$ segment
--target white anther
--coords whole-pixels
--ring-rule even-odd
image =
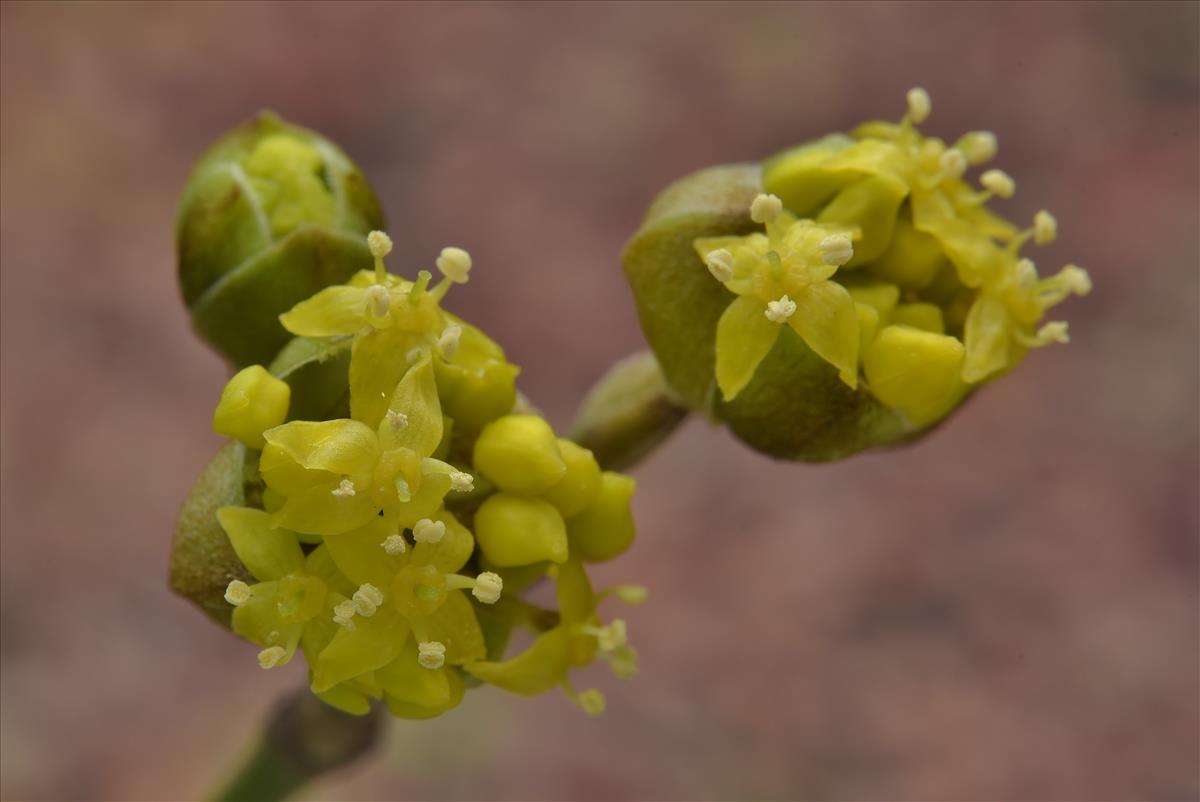
[[[273,646],[259,651],[258,658],[258,662],[261,668],[266,669],[270,669],[280,665],[287,655],[286,649],[278,646]]]
[[[980,177],[980,183],[987,190],[1002,198],[1011,198],[1015,192],[1015,182],[1004,170],[992,169],[984,172]]]
[[[414,347],[407,352],[406,356],[406,360],[409,365],[412,365],[421,360],[425,354],[425,350],[420,347]]]
[[[753,221],[760,224],[772,223],[781,214],[783,206],[781,200],[773,194],[760,193],[753,201],[750,208],[750,216]]]
[[[364,583],[356,590],[351,599],[355,612],[364,618],[373,616],[378,608],[383,602],[384,597],[381,591],[370,583]]]
[[[1034,238],[1037,245],[1044,245],[1053,242],[1057,234],[1057,221],[1049,212],[1045,210],[1038,211],[1034,218]]]
[[[451,324],[444,329],[438,340],[438,345],[444,359],[452,359],[459,346],[462,333],[462,328],[457,325]]]
[[[445,523],[441,521],[435,521],[425,518],[416,522],[413,528],[413,532],[414,540],[418,543],[438,544],[445,535],[446,527]]]
[[[460,248],[454,247],[446,247],[441,252],[436,261],[436,266],[441,273],[455,283],[467,283],[472,265],[472,261],[468,252]]]
[[[332,495],[339,498],[346,498],[355,496],[356,492],[353,482],[348,478],[343,478],[339,483],[337,487],[331,491]]]
[[[964,153],[956,148],[951,148],[944,151],[939,158],[939,168],[944,178],[949,178],[956,179],[961,177],[966,171],[968,167],[968,161]]]
[[[333,620],[346,629],[353,631],[355,627],[353,620],[356,610],[355,603],[351,600],[346,600],[336,605],[333,609]]]
[[[577,702],[581,708],[587,715],[595,717],[604,713],[606,706],[606,700],[602,692],[595,688],[585,690],[579,693],[577,697]]]
[[[235,579],[229,583],[225,592],[224,597],[227,602],[236,607],[246,603],[250,601],[252,594],[250,586],[246,583],[240,580]]]
[[[408,416],[404,413],[394,410],[389,409],[385,416],[392,429],[398,431],[406,428],[409,422]]]
[[[971,165],[978,165],[986,163],[994,158],[998,149],[997,139],[994,133],[989,131],[975,131],[965,134],[955,146],[962,151]]]
[[[1089,294],[1093,286],[1089,274],[1083,269],[1075,265],[1068,265],[1061,270],[1060,276],[1071,293],[1082,296]]]
[[[908,116],[912,123],[919,125],[927,119],[931,112],[931,100],[927,91],[919,86],[909,90],[906,95],[906,99],[908,110]]]
[[[394,534],[387,537],[381,544],[385,552],[391,556],[398,556],[404,554],[407,548],[407,544],[402,535]]]
[[[726,249],[722,248],[710,252],[705,258],[705,263],[709,271],[719,282],[724,283],[730,281],[733,277],[733,255]]]
[[[1037,332],[1037,339],[1043,344],[1048,344],[1052,342],[1063,343],[1069,343],[1068,323],[1064,321],[1052,321],[1042,326]]]
[[[454,471],[450,473],[451,487],[455,492],[472,492],[474,489],[474,478],[471,474],[460,471]]]
[[[445,656],[446,646],[440,642],[433,641],[418,643],[418,656],[417,661],[422,667],[432,670],[440,669],[445,664]]]
[[[850,238],[843,234],[834,234],[826,237],[819,243],[823,261],[828,265],[842,266],[849,262],[853,255],[853,247]]]
[[[621,601],[626,604],[633,605],[639,605],[645,603],[648,597],[648,590],[646,587],[637,585],[620,585],[610,589],[613,594]]]
[[[479,601],[486,604],[493,604],[498,601],[501,595],[503,584],[502,577],[492,572],[483,572],[476,577],[474,586],[471,594]]]
[[[627,644],[627,630],[625,621],[620,619],[614,619],[608,626],[602,627],[597,635],[597,644],[601,651],[611,652]]]
[[[368,315],[372,315],[377,318],[383,318],[388,315],[390,307],[390,296],[387,288],[380,284],[376,284],[367,288],[365,292],[365,307]]]
[[[1038,278],[1035,265],[1029,258],[1022,258],[1016,263],[1015,274],[1017,284],[1024,289],[1032,289]]]
[[[407,480],[401,477],[395,480],[394,485],[397,492],[397,498],[402,503],[410,502],[412,497],[411,488]]]
[[[392,239],[384,232],[376,230],[371,232],[367,235],[367,239],[368,247],[372,255],[376,258],[382,258],[388,255],[391,251],[393,247]]]
[[[795,313],[797,308],[796,303],[785,294],[779,300],[768,302],[766,306],[765,315],[769,321],[782,324],[786,322]]]

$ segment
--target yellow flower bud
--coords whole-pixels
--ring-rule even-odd
[[[569,554],[566,528],[562,516],[553,505],[540,499],[526,498],[499,492],[487,499],[475,514],[475,534],[478,545],[489,562],[498,567],[518,566],[547,560],[558,563],[564,562]]]
[[[606,472],[602,474],[600,490],[593,504],[568,522],[568,532],[572,550],[586,561],[593,562],[609,560],[624,552],[631,544],[635,535],[635,529],[630,504],[636,484],[632,478],[615,472]]]
[[[254,365],[240,371],[226,384],[213,416],[213,428],[217,433],[232,437],[257,450],[261,450],[265,444],[263,434],[265,430],[282,424],[286,418],[290,400],[290,389],[287,383],[272,376],[262,366]]]
[[[568,440],[561,438],[557,440],[560,453],[566,466],[566,474],[555,484],[541,496],[556,506],[564,518],[570,518],[583,510],[592,503],[601,487],[601,473],[600,468],[592,452]]]
[[[567,471],[553,430],[544,419],[532,415],[508,415],[487,425],[480,434],[474,449],[474,463],[478,471],[503,490],[526,495],[536,495],[548,490],[561,480]]]

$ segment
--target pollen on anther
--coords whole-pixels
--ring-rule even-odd
[[[353,622],[353,618],[356,612],[355,603],[351,600],[346,600],[336,605],[333,609],[333,619],[335,622],[348,630],[354,630],[355,626]]]
[[[462,328],[457,325],[451,324],[444,329],[438,340],[439,349],[445,359],[452,359],[459,346],[462,333]]]
[[[825,237],[819,244],[823,261],[828,265],[842,266],[849,262],[853,255],[853,247],[850,238],[842,234],[836,234]]]
[[[757,223],[762,224],[773,222],[782,212],[782,201],[776,196],[772,194],[760,193],[753,201],[750,208],[750,215],[752,220]]]
[[[389,409],[386,414],[386,418],[393,430],[401,430],[407,427],[409,421],[407,414],[394,410]]]
[[[351,599],[355,612],[364,618],[373,616],[378,608],[383,602],[384,598],[382,592],[371,583],[364,583],[356,590]]]
[[[956,179],[961,177],[966,171],[969,165],[967,158],[963,152],[955,148],[944,150],[939,159],[939,167],[944,177],[952,178]]]
[[[602,692],[594,688],[585,690],[579,693],[577,697],[577,702],[587,715],[595,717],[603,714],[606,708],[606,700]]]
[[[287,651],[283,648],[278,646],[273,646],[262,650],[258,654],[258,662],[261,668],[266,669],[270,669],[280,665],[287,655]]]
[[[498,574],[491,572],[483,572],[476,577],[475,584],[472,590],[472,595],[480,602],[486,604],[495,604],[500,598],[503,586],[503,580]]]
[[[1045,210],[1038,211],[1034,218],[1034,239],[1037,245],[1044,245],[1054,241],[1057,235],[1057,222],[1053,215]]]
[[[446,648],[443,643],[435,641],[418,643],[418,663],[423,667],[430,670],[434,670],[442,668],[445,662],[445,656]]]
[[[785,294],[779,300],[767,302],[765,313],[766,318],[773,322],[782,324],[789,320],[796,311],[797,307],[795,302],[793,301]]]
[[[402,535],[394,534],[389,536],[380,544],[386,553],[391,556],[398,556],[404,554],[407,548],[407,544]]]
[[[1037,331],[1037,338],[1044,343],[1048,343],[1055,342],[1065,344],[1070,341],[1067,321],[1053,321],[1045,324]]]
[[[250,586],[246,583],[240,580],[235,579],[229,583],[225,592],[224,597],[227,602],[234,606],[239,606],[250,601],[252,594]]]
[[[1070,292],[1077,295],[1083,296],[1090,293],[1093,286],[1091,278],[1087,271],[1075,265],[1068,265],[1062,269],[1060,274]]]
[[[710,273],[721,283],[725,283],[733,279],[733,256],[727,249],[721,248],[710,252],[705,258],[705,263]]]
[[[627,644],[627,630],[625,621],[621,619],[614,619],[608,626],[601,628],[597,637],[597,644],[602,651],[611,652]]]
[[[422,543],[435,544],[441,541],[446,531],[446,526],[444,522],[426,518],[418,521],[413,528],[413,532],[414,540],[418,543]]]
[[[460,471],[454,471],[450,473],[451,487],[455,492],[470,492],[474,490],[474,478],[471,474]]]
[[[1015,268],[1015,275],[1018,286],[1027,289],[1031,289],[1037,281],[1037,273],[1035,265],[1031,259],[1023,258],[1017,261]]]
[[[381,284],[376,284],[367,288],[365,292],[365,305],[367,312],[377,318],[383,318],[388,315],[390,307],[390,296],[387,288]]]
[[[331,491],[332,495],[339,498],[344,498],[353,497],[356,493],[355,487],[352,481],[348,478],[343,478],[339,483],[337,487]]]
[[[927,91],[919,86],[909,90],[906,95],[906,99],[908,111],[908,116],[912,123],[919,125],[927,119],[931,112],[931,100]]]
[[[993,159],[998,151],[998,145],[996,135],[990,131],[973,131],[963,136],[956,145],[963,152],[970,164],[975,165],[983,164]]]
[[[1015,192],[1015,181],[1004,171],[997,169],[992,169],[984,172],[980,177],[980,183],[987,190],[1002,198],[1011,198]]]
[[[393,247],[392,239],[383,231],[376,230],[371,232],[367,236],[368,247],[372,255],[376,258],[382,258],[388,255],[391,251]]]
[[[453,282],[458,283],[467,283],[472,265],[472,261],[468,252],[458,247],[445,247],[441,252],[436,261],[436,265],[439,271]]]

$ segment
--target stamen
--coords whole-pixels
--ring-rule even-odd
[[[367,288],[365,295],[365,307],[367,315],[382,319],[388,316],[390,309],[390,296],[387,288],[381,284],[376,284]]]
[[[1024,289],[1032,289],[1036,283],[1038,277],[1035,264],[1029,258],[1022,258],[1017,262],[1015,271],[1016,281],[1018,285]]]
[[[457,492],[472,492],[474,489],[474,479],[472,475],[468,473],[460,471],[454,471],[449,474],[451,482],[451,489]]]
[[[955,144],[955,148],[962,151],[971,165],[978,165],[986,163],[994,158],[998,149],[997,139],[994,133],[989,131],[974,131],[966,134]]]
[[[388,555],[393,556],[398,556],[404,554],[407,548],[407,544],[402,535],[394,534],[389,536],[380,544]]]
[[[639,605],[645,602],[648,597],[648,588],[638,585],[620,585],[607,588],[600,592],[601,597],[606,597],[610,595],[615,596],[623,603],[631,605]]]
[[[356,612],[355,603],[351,600],[346,600],[336,605],[333,609],[334,614],[333,621],[348,630],[354,631],[355,627],[352,619]]]
[[[764,224],[774,222],[782,212],[782,202],[776,195],[760,193],[751,204],[750,211],[751,218],[755,223]]]
[[[605,652],[611,652],[627,644],[627,634],[626,621],[619,619],[614,619],[608,626],[602,627],[596,635],[598,647]]]
[[[768,302],[766,306],[765,315],[767,319],[780,324],[785,323],[796,312],[797,306],[785,293],[779,300]]]
[[[476,577],[472,593],[477,600],[485,604],[493,604],[497,602],[502,594],[503,580],[498,574],[491,572],[483,572]]]
[[[1011,198],[1015,192],[1015,182],[1004,170],[992,169],[983,173],[980,177],[980,183],[987,190],[1002,198]]]
[[[353,497],[356,493],[355,487],[352,481],[348,478],[343,478],[337,487],[331,491],[332,495],[339,498]]]
[[[968,168],[968,161],[963,152],[955,148],[951,148],[944,151],[941,155],[939,161],[939,166],[943,179],[956,179],[961,178]]]
[[[1043,245],[1053,242],[1057,234],[1057,221],[1047,210],[1041,210],[1034,216],[1034,239],[1036,244]]]
[[[405,428],[409,424],[408,416],[404,413],[394,410],[389,409],[386,415],[386,419],[394,430],[398,431]]]
[[[283,648],[278,646],[272,646],[259,652],[258,657],[258,661],[261,668],[266,669],[270,669],[280,665],[287,655],[287,651]]]
[[[710,252],[705,258],[705,263],[713,277],[723,284],[733,279],[733,255],[726,249],[722,248]]]
[[[1090,293],[1093,286],[1089,274],[1083,269],[1075,265],[1068,265],[1060,271],[1059,275],[1063,280],[1069,291],[1074,294],[1084,296]]]
[[[225,592],[224,597],[227,602],[236,607],[249,602],[252,596],[251,588],[248,584],[240,580],[235,579],[229,583]]]
[[[382,592],[370,583],[363,583],[355,592],[352,597],[352,602],[356,613],[364,618],[373,616],[378,608],[383,602],[384,598]]]
[[[419,270],[417,279],[413,284],[408,294],[409,303],[416,304],[425,292],[433,275],[427,270]]]
[[[593,688],[582,691],[578,694],[576,698],[577,703],[587,715],[595,717],[601,715],[605,711],[606,705],[606,699],[602,692],[597,689]]]
[[[851,239],[842,233],[825,237],[819,244],[824,264],[840,266],[845,265],[853,256],[853,249]]]
[[[443,357],[448,360],[453,358],[459,346],[462,330],[460,326],[451,324],[444,329],[438,340],[438,345]]]
[[[439,271],[453,282],[458,283],[467,283],[472,265],[472,261],[468,252],[458,247],[446,247],[441,252],[436,261],[436,265]]]
[[[1042,326],[1037,332],[1036,337],[1040,344],[1048,344],[1054,342],[1065,344],[1070,341],[1067,321],[1052,321]]]
[[[445,523],[441,521],[435,521],[425,518],[420,520],[414,525],[413,530],[414,540],[418,543],[438,544],[445,535],[446,527]]]
[[[445,645],[440,642],[434,641],[418,642],[418,664],[427,669],[434,670],[442,668],[445,662],[445,653],[446,649]]]
[[[408,503],[412,499],[411,488],[406,479],[400,477],[395,479],[394,485],[396,489],[398,500],[402,503]]]
[[[906,98],[908,110],[907,117],[914,124],[919,125],[927,119],[931,112],[931,100],[927,91],[919,86],[907,91]]]
[[[367,235],[368,247],[373,257],[381,259],[387,256],[393,250],[393,243],[389,236],[383,231],[376,230],[371,232]]]

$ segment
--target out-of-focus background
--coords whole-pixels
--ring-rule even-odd
[[[191,333],[174,285],[173,208],[193,160],[224,130],[266,106],[332,137],[364,168],[388,210],[396,271],[429,264],[444,243],[469,247],[477,270],[450,306],[487,329],[524,368],[521,387],[561,425],[609,362],[643,345],[618,255],[657,189],[702,165],[750,159],[867,118],[899,118],[909,86],[926,85],[935,101],[930,134],[994,129],[1019,194],[1000,208],[1022,221],[1044,206],[1057,214],[1062,237],[1038,258],[1045,269],[1073,260],[1092,271],[1096,292],[1063,308],[1075,342],[1041,351],[918,446],[821,467],[774,464],[697,420],[638,470],[640,541],[601,575],[650,585],[651,601],[628,616],[644,671],[629,683],[606,682],[609,712],[591,721],[557,695],[528,701],[485,689],[442,720],[394,725],[380,754],[309,788],[306,799],[514,799],[1181,800],[1200,796],[1198,719],[1198,4],[1061,4],[124,4],[5,2],[2,7],[2,644],[0,792],[5,799],[189,799],[205,793],[236,762],[274,698],[302,677],[258,670],[253,647],[237,641],[165,589],[172,520],[195,475],[219,444],[208,423],[227,370]]]

